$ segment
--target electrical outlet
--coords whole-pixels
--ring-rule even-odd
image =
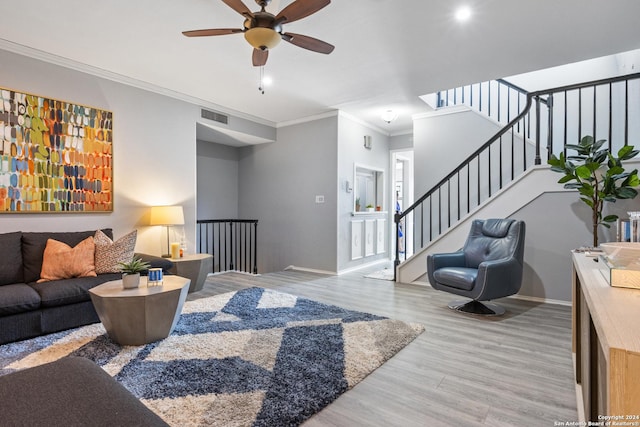
[[[316,195],[315,198],[315,202],[318,203],[324,203],[325,199],[324,201],[324,196],[322,195]]]

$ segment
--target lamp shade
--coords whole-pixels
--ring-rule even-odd
[[[150,225],[161,225],[165,226],[180,225],[184,225],[184,217],[183,210],[182,206],[155,206],[151,208],[150,221]]]

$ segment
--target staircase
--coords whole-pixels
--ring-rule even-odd
[[[396,280],[412,283],[426,273],[426,251],[443,251],[456,250],[454,246],[463,242],[469,227],[467,223],[476,217],[508,216],[543,192],[559,190],[558,176],[549,171],[546,162],[552,153],[564,152],[566,143],[577,143],[583,135],[593,135],[598,139],[606,139],[612,152],[640,138],[640,130],[635,117],[640,117],[640,73],[560,87],[530,93],[503,80],[475,84],[442,92],[435,95],[435,103],[442,108],[463,104],[504,126],[451,172],[403,212],[395,214],[396,232],[402,224],[414,224],[408,234],[414,237],[405,244],[406,253],[414,254],[403,260],[396,244],[395,264]]]

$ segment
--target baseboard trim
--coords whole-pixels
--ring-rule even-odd
[[[539,303],[553,304],[565,306],[572,306],[572,301],[567,301],[537,297],[524,295],[520,295],[516,294],[508,297],[511,298],[529,301]],[[410,283],[412,284],[422,286],[429,286],[430,288],[430,283],[427,281],[414,281]]]
[[[331,275],[341,275],[358,271],[365,268],[369,268],[376,265],[385,263],[389,263],[392,261],[387,258],[385,259],[381,259],[365,264],[360,265],[337,271],[329,271],[325,270],[315,269],[292,265],[287,266],[284,270],[293,270],[307,272],[322,274]]]
[[[525,300],[533,302],[552,304],[560,305],[565,306],[572,306],[572,301],[567,301],[537,297],[532,296],[520,295],[516,294],[509,297],[510,298]]]
[[[315,269],[308,268],[291,265],[288,266],[283,269],[287,271],[293,270],[298,271],[314,273],[320,274],[331,275],[337,275],[336,271],[331,271]]]
[[[381,264],[391,263],[391,260],[387,258],[384,259],[380,259],[369,263],[356,266],[341,270],[339,270],[337,274],[340,275],[344,274],[358,271],[365,268],[368,268]]]
[[[411,282],[411,284],[422,286],[430,287],[431,286],[429,282],[427,281],[420,281],[416,280],[416,281]]]
[[[256,274],[244,271],[236,270],[224,270],[226,271],[222,271],[210,273],[207,274],[207,277],[222,275],[229,273],[234,273],[247,275],[252,276],[261,276],[259,275],[261,274],[257,273]]]

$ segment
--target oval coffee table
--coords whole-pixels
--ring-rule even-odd
[[[174,329],[178,321],[189,290],[190,280],[179,276],[170,276],[164,275],[163,286],[148,286],[142,283],[139,288],[129,289],[123,289],[122,280],[111,281],[97,286],[89,290],[94,307],[110,338],[115,342],[122,345],[142,345],[166,338]]]

